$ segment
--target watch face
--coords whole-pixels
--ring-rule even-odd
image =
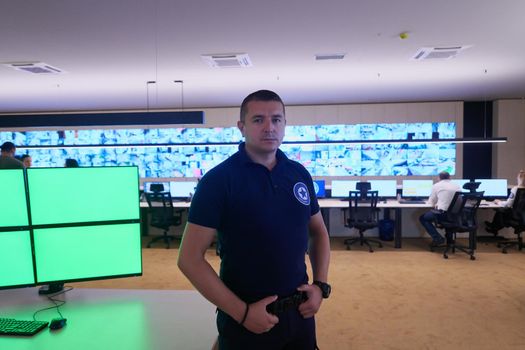
[[[325,283],[323,287],[324,287],[323,290],[323,298],[328,298],[330,296],[331,290],[331,286],[329,284]]]
[[[318,281],[314,281],[314,285],[315,284],[321,289],[323,298],[327,298],[330,296],[331,290],[331,286],[327,283],[322,282]]]
[[[331,293],[331,286],[328,284],[326,284],[326,290],[324,294],[326,294],[325,298],[328,298]]]

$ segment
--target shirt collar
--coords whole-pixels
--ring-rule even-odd
[[[254,163],[250,158],[247,153],[245,147],[245,142],[241,142],[238,147],[240,157],[242,162],[245,163]],[[276,156],[277,163],[276,167],[285,162],[288,161],[288,157],[279,149],[277,149]]]

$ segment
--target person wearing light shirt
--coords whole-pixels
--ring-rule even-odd
[[[517,176],[517,185],[512,188],[508,197],[507,200],[503,201],[495,200],[495,204],[498,204],[501,208],[497,209],[491,222],[485,221],[486,228],[485,229],[486,231],[497,235],[500,229],[506,227],[508,220],[511,219],[512,213],[512,207],[514,203],[517,191],[520,188],[525,188],[525,170],[520,170]]]
[[[439,181],[433,185],[431,193],[427,203],[431,205],[434,208],[419,217],[420,222],[432,239],[431,246],[439,246],[445,242],[445,238],[439,233],[434,225],[434,223],[448,208],[456,192],[461,191],[460,186],[450,181],[450,173],[444,171],[439,174]]]

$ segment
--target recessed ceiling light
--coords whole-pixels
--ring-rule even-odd
[[[210,67],[217,68],[244,68],[251,67],[252,63],[248,55],[249,54],[204,54],[200,56]]]
[[[65,72],[60,69],[43,62],[9,62],[7,63],[3,63],[4,65],[14,69],[31,73],[38,74],[60,74]]]
[[[340,60],[344,59],[345,55],[344,53],[333,53],[329,54],[317,54],[315,55],[315,59],[319,61],[326,60]]]
[[[471,45],[462,45],[464,46],[442,47],[424,47],[419,49],[416,53],[411,59],[421,61],[419,60],[440,59],[449,59],[454,57],[458,55],[462,51],[473,46]]]

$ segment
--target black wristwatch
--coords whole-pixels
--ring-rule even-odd
[[[313,283],[311,284],[318,286],[320,289],[322,293],[322,297],[326,299],[327,298],[330,296],[331,290],[331,286],[327,283],[319,281],[313,281]]]

